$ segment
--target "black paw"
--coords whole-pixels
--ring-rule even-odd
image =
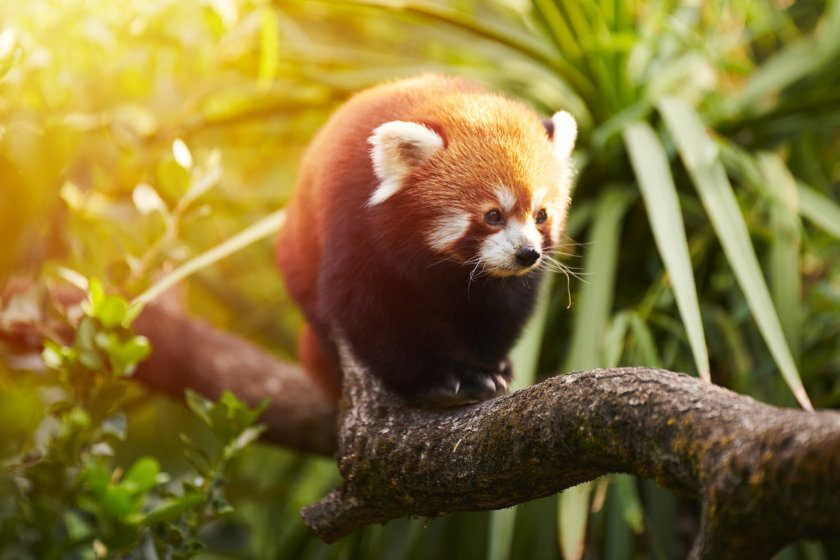
[[[426,408],[449,408],[486,400],[509,393],[509,383],[512,377],[512,372],[509,360],[506,359],[499,364],[498,370],[493,372],[469,370],[450,375],[442,385],[434,387],[424,395],[418,404]]]

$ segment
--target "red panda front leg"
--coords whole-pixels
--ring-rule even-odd
[[[513,375],[512,367],[509,357],[500,362],[496,371],[487,371],[467,369],[458,372],[447,377],[444,384],[433,388],[422,397],[422,406],[430,408],[449,408],[477,402],[508,394],[510,385]]]

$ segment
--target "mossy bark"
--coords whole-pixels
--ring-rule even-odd
[[[305,522],[324,540],[332,542],[362,526],[408,515],[434,517],[446,512],[502,508],[544,496],[611,472],[628,472],[653,480],[677,493],[698,498],[703,506],[702,528],[692,555],[696,558],[767,557],[787,543],[803,537],[840,536],[840,413],[779,409],[685,375],[656,369],[630,368],[582,372],[556,377],[511,395],[454,410],[438,412],[396,406],[376,382],[359,372],[350,375],[351,385],[346,391],[339,438],[339,466],[345,482],[325,499],[302,510]]]

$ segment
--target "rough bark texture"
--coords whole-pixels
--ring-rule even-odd
[[[159,305],[149,305],[136,323],[137,330],[152,339],[154,355],[136,374],[149,387],[181,397],[186,387],[215,398],[226,388],[254,404],[267,397],[273,401],[264,418],[267,439],[302,451],[337,455],[344,483],[329,496],[302,511],[306,523],[324,540],[332,542],[362,526],[408,515],[434,517],[447,512],[501,508],[548,495],[610,472],[627,472],[653,479],[677,493],[698,498],[702,506],[701,530],[692,553],[694,558],[767,558],[785,544],[804,537],[840,537],[840,413],[832,411],[810,412],[776,408],[684,375],[647,368],[597,370],[556,377],[511,395],[449,411],[425,411],[400,405],[349,359],[345,362],[347,377],[338,433],[336,410],[297,367],[284,364],[251,343]],[[35,339],[1,331],[0,339],[23,341]]]
[[[840,536],[840,413],[778,409],[688,376],[662,370],[631,368],[581,372],[553,378],[508,396],[447,412],[424,411],[395,405],[376,383],[351,365],[339,438],[339,467],[345,482],[325,499],[302,510],[305,522],[322,538],[330,543],[365,525],[408,515],[434,517],[446,512],[502,508],[544,496],[611,472],[627,472],[653,479],[675,492],[699,498],[703,507],[702,529],[692,553],[695,558],[767,558],[785,544],[800,538]]]

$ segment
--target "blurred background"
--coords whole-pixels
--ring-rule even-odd
[[[696,375],[777,406],[835,408],[840,404],[840,18],[839,2],[811,0],[596,0],[580,3],[545,0],[259,1],[237,0],[0,0],[0,284],[24,277],[41,286],[71,276],[101,279],[107,291],[134,297],[153,285],[162,274],[226,240],[284,205],[295,179],[298,162],[311,136],[337,106],[355,91],[382,81],[432,71],[466,76],[548,115],[561,108],[575,115],[581,130],[574,158],[578,172],[570,219],[568,265],[579,277],[556,276],[515,355],[519,385],[561,372],[621,365],[655,366]],[[645,481],[618,474],[511,510],[450,515],[433,521],[403,520],[362,530],[333,546],[322,544],[303,526],[297,510],[325,495],[339,480],[333,462],[258,443],[247,447],[226,466],[224,498],[234,511],[200,527],[201,558],[683,558],[697,529],[697,505]],[[184,306],[191,313],[267,347],[283,359],[293,360],[300,315],[284,292],[269,237],[201,270],[183,284]],[[65,508],[50,527],[32,528],[24,489],[0,502],[0,557],[159,557],[149,537],[120,549],[72,527],[90,511],[67,498],[43,507]],[[178,433],[207,439],[206,428],[184,405],[136,389],[125,410],[127,434],[103,461],[115,472],[148,455],[172,481],[191,474]],[[0,417],[6,427],[0,467],[26,478],[22,452],[36,449],[48,414],[41,412],[58,383],[20,371],[31,367],[0,346]],[[816,559],[840,556],[840,542],[802,543],[787,548],[779,557]],[[6,309],[0,328],[16,319]]]

